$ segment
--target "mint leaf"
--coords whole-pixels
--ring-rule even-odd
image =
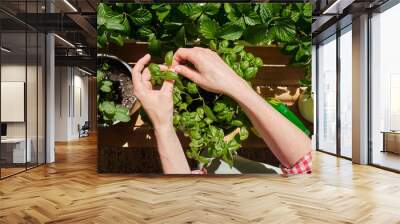
[[[186,45],[186,41],[185,28],[186,27],[182,26],[177,33],[174,40],[175,44],[179,47],[181,46],[185,46]]]
[[[261,23],[261,19],[260,18],[256,12],[252,12],[248,14],[249,15],[244,16],[244,21],[246,24],[251,26]]]
[[[209,39],[216,39],[218,31],[220,28],[219,24],[214,20],[209,19],[205,19],[201,21],[200,26],[200,32],[204,38]]]
[[[205,14],[210,15],[216,15],[219,11],[219,9],[221,5],[221,3],[207,3],[203,6],[203,10],[202,10]]]
[[[280,13],[281,7],[282,7],[281,4],[277,3],[263,3],[259,4],[259,13],[261,18],[264,23],[268,21],[273,17]]]
[[[129,15],[129,16],[134,24],[137,25],[142,25],[146,24],[150,22],[152,18],[152,14],[146,9],[145,8],[141,8],[137,10],[134,13]]]
[[[304,3],[304,5],[303,12],[304,16],[308,17],[312,17],[312,7],[311,3]]]
[[[290,16],[292,20],[292,21],[297,22],[299,19],[301,15],[299,12],[293,11],[291,12],[291,16]]]
[[[140,37],[147,39],[151,36],[150,35],[154,34],[153,30],[149,27],[142,27],[136,32],[138,33]]]
[[[167,4],[153,4],[151,8],[155,10],[156,12],[157,17],[161,23],[162,22],[163,22],[165,18],[169,15],[171,9],[171,5]]]
[[[236,4],[234,5],[239,12],[243,14],[246,14],[252,11],[253,9],[251,4],[249,3],[238,3],[240,4]]]
[[[107,39],[106,32],[101,33],[103,34],[97,36],[97,46],[98,48],[102,48],[106,45],[107,41]]]
[[[125,27],[122,23],[124,19],[124,16],[122,15],[117,15],[107,19],[107,20],[105,24],[106,28],[110,30],[125,31],[126,28]]]
[[[161,53],[161,45],[159,41],[155,36],[154,34],[151,34],[149,38],[149,45],[148,47],[151,54],[159,56]]]
[[[113,43],[117,44],[119,46],[123,46],[124,42],[124,37],[119,34],[118,35],[116,34],[111,34],[110,37],[110,41]]]
[[[197,19],[201,15],[203,11],[201,6],[199,5],[201,4],[189,3],[183,3],[185,4],[181,4],[178,6],[178,10],[188,17],[193,20]]]
[[[278,41],[283,42],[289,42],[293,40],[295,36],[296,32],[296,28],[294,24],[290,22],[284,20],[282,21],[278,21],[273,25],[271,27],[269,31],[272,36]]]
[[[235,40],[240,39],[240,38],[242,35],[244,30],[239,26],[235,24],[229,23],[228,23],[223,26],[222,27],[219,32],[219,37],[223,39],[230,40]]]

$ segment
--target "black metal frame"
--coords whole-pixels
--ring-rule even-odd
[[[24,109],[25,131],[25,169],[14,173],[7,176],[2,176],[1,167],[0,170],[0,180],[2,180],[26,171],[37,167],[47,163],[47,110],[46,112],[47,104],[47,43],[46,34],[44,36],[42,44],[44,44],[44,51],[41,51],[40,53],[43,53],[42,58],[44,61],[44,66],[42,70],[43,76],[42,82],[44,82],[44,98],[43,102],[44,114],[42,122],[44,123],[44,134],[43,138],[44,144],[42,147],[44,147],[43,151],[44,153],[43,157],[44,161],[40,164],[39,162],[39,108],[37,105],[36,112],[36,140],[37,144],[36,161],[34,166],[32,162],[28,166],[27,142],[28,136],[28,127],[27,123],[28,119],[27,104],[27,96],[28,66],[28,30],[33,30],[36,35],[36,97],[36,104],[39,105],[39,70],[38,68],[39,64],[39,33],[47,34],[37,30],[25,23],[25,31],[20,33],[25,35],[25,73],[24,96]],[[1,65],[2,59],[0,53],[0,82],[1,80]],[[36,0],[36,12],[39,8],[39,0]],[[27,0],[25,0],[25,11],[27,11]],[[4,32],[0,32],[0,45],[2,45],[1,41],[2,33]],[[0,145],[0,159],[1,157],[1,143]],[[0,124],[1,122],[1,114],[0,116]],[[0,89],[1,91],[1,84]],[[46,9],[47,12],[47,6]],[[1,98],[1,92],[0,95]]]

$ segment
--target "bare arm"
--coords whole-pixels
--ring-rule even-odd
[[[172,96],[173,82],[165,81],[161,89],[159,90],[153,90],[150,80],[151,76],[147,68],[145,70],[144,67],[150,60],[150,55],[146,55],[138,61],[132,71],[132,77],[134,88],[134,94],[139,100],[152,122],[154,127],[158,150],[160,157],[164,173],[169,174],[190,174],[191,172],[180,142],[174,129],[172,120],[173,112],[173,103]],[[159,66],[164,70],[169,69],[164,66]]]
[[[283,166],[290,167],[311,150],[311,144],[310,139],[272,107],[261,97],[242,79],[214,52],[208,49],[200,48],[182,48],[177,51],[174,57],[173,66],[177,72],[190,79],[206,90],[224,94],[229,96],[238,102],[273,153],[280,161]],[[195,66],[195,70],[180,64],[185,61],[189,61]]]
[[[270,148],[274,154],[285,167],[290,167],[306,154],[311,151],[311,143],[309,138],[298,128],[284,117],[271,106],[249,86],[245,82],[243,85],[236,86],[236,91],[232,91],[230,95],[234,100],[238,102],[256,129]]]
[[[157,145],[163,169],[165,174],[190,174],[191,172],[180,142],[174,129],[171,122],[171,124],[163,127],[157,127],[155,130],[155,134],[157,141]]]

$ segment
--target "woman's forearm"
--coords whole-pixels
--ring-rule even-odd
[[[191,172],[180,142],[178,137],[172,125],[168,125],[155,127],[155,135],[156,137],[158,150],[164,173],[167,174],[190,174]]]
[[[311,140],[300,130],[296,126],[290,122],[278,112],[251,88],[244,82],[240,85],[235,87],[235,91],[230,94],[233,99],[238,102],[256,129],[274,154],[285,167],[290,167],[311,150]]]

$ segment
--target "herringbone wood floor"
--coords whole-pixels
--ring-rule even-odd
[[[57,163],[40,167],[10,178],[0,181],[0,223],[158,223],[309,223],[400,223],[400,175],[367,166],[352,165],[350,161],[340,159],[321,153],[314,153],[314,174],[310,176],[301,176],[286,178],[278,176],[193,177],[144,177],[128,175],[96,174],[96,145],[95,138],[87,138],[80,141],[57,145]]]

